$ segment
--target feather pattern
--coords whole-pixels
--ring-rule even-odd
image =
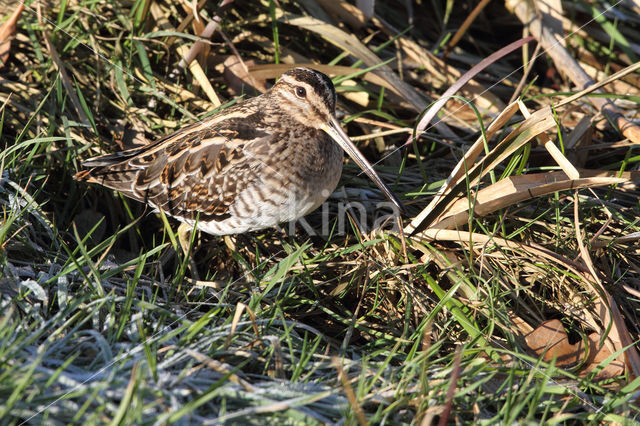
[[[77,173],[76,179],[104,185],[164,212],[186,223],[193,224],[197,217],[199,229],[218,235],[258,230],[300,217],[319,206],[336,187],[342,170],[343,151],[321,128],[328,116],[333,117],[335,106],[335,91],[328,77],[316,71],[298,68],[284,75],[271,91],[236,105],[146,146],[91,159],[82,164],[89,169]],[[295,105],[301,94],[301,87],[305,93],[304,104]]]

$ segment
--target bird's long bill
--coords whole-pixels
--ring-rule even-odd
[[[383,182],[371,165],[352,142],[347,135],[342,129],[338,121],[333,117],[331,117],[330,121],[323,125],[322,129],[334,139],[339,145],[356,163],[379,188],[392,203],[398,208],[401,213],[405,211],[403,205],[400,201]]]

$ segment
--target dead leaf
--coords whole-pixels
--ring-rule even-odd
[[[11,40],[15,34],[16,30],[16,24],[24,8],[24,4],[19,4],[13,13],[5,23],[0,28],[0,68],[2,68],[7,61],[9,57],[10,50],[11,44]]]
[[[606,344],[600,345],[600,335],[595,332],[588,335],[588,349],[582,340],[575,344],[570,344],[564,326],[560,320],[554,319],[545,322],[525,336],[525,340],[528,347],[535,355],[542,356],[545,362],[549,362],[555,359],[558,367],[569,368],[583,362],[577,374],[581,377],[588,377],[601,363],[613,354]],[[615,359],[605,365],[599,367],[599,371],[595,374],[594,379],[598,381],[620,378],[624,373],[624,364],[620,361]]]
[[[613,354],[606,344],[600,345],[600,336],[595,332],[588,335],[588,341],[589,347],[588,356],[584,366],[579,372],[579,376],[584,377],[592,373],[597,366],[603,361]],[[624,364],[620,361],[615,359],[604,366],[594,377],[597,381],[620,377],[624,372]],[[584,349],[583,344],[581,341],[578,345],[578,350],[583,351]]]
[[[526,343],[529,349],[538,356],[543,356],[544,362],[549,362],[555,359],[557,366],[564,368],[570,367],[577,364],[581,359],[581,352],[576,344],[570,344],[564,327],[561,321],[557,319],[553,319],[544,322],[525,337]]]

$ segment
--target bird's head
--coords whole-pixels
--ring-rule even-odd
[[[308,68],[298,67],[290,70],[283,74],[271,90],[273,94],[279,98],[279,106],[285,110],[287,114],[303,125],[320,129],[326,123],[335,116],[336,96],[334,85],[328,76],[318,71]]]
[[[290,70],[283,74],[270,92],[278,98],[279,107],[283,109],[289,117],[293,118],[301,125],[311,127],[326,132],[358,165],[376,184],[393,204],[402,212],[404,209],[401,203],[382,181],[371,165],[350,140],[335,117],[336,99],[336,94],[334,86],[330,78],[321,72],[308,68],[298,67]]]

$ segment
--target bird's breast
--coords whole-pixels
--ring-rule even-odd
[[[302,215],[306,214],[320,206],[331,194],[335,189],[341,176],[343,161],[343,151],[324,131],[313,129],[297,138],[296,146],[290,156],[292,185],[296,188],[303,205],[300,207]]]

